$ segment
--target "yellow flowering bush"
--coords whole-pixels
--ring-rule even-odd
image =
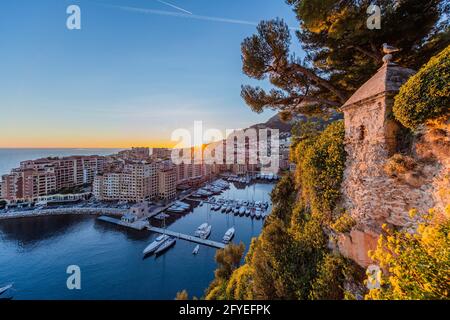
[[[406,231],[392,231],[384,227],[386,234],[380,237],[376,251],[370,253],[371,258],[378,263],[383,271],[380,288],[370,290],[365,299],[394,299],[411,300],[434,299],[448,299],[450,294],[450,206],[448,206],[444,215],[433,210],[422,217],[417,229],[414,233]],[[410,215],[418,214],[414,209]]]

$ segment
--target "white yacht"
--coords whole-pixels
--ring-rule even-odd
[[[195,232],[195,236],[200,237],[203,232],[207,229],[208,225],[208,223],[203,223],[203,224],[199,226]]]
[[[200,238],[202,239],[206,239],[210,236],[212,227],[211,225],[208,225],[206,229],[205,228],[201,234],[200,233]]]
[[[223,242],[227,244],[228,243],[231,241],[234,236],[235,232],[235,228],[233,227],[229,229],[228,229],[223,238]]]
[[[160,254],[167,250],[176,244],[176,239],[172,237],[168,237],[170,238],[168,239],[162,243],[162,244],[155,252],[156,255]]]
[[[157,237],[155,241],[151,243],[143,250],[143,254],[144,256],[152,253],[156,251],[164,242],[170,238],[170,237],[166,235],[162,235],[158,237]]]

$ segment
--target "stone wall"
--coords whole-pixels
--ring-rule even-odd
[[[371,262],[367,252],[376,248],[378,238],[384,223],[396,229],[414,229],[420,216],[410,217],[409,211],[414,208],[420,213],[426,213],[431,207],[442,211],[450,200],[450,124],[430,126],[423,130],[414,143],[414,149],[409,158],[417,165],[413,170],[394,175],[386,173],[385,166],[396,151],[397,135],[399,126],[393,118],[391,109],[396,91],[392,86],[383,92],[370,95],[370,89],[375,86],[378,91],[382,90],[375,85],[371,87],[370,82],[357,92],[358,99],[353,98],[342,108],[345,116],[345,147],[347,154],[347,159],[341,191],[342,197],[339,208],[344,208],[356,222],[356,226],[348,233],[338,235],[338,246],[341,253],[366,268]],[[380,69],[379,73],[370,81],[380,83],[384,71]],[[396,78],[387,68],[386,77]],[[382,80],[389,85],[390,81]],[[396,68],[396,72],[402,69]],[[401,81],[406,81],[406,77]]]

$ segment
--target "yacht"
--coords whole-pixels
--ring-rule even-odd
[[[195,236],[200,237],[208,227],[209,226],[208,223],[203,223],[203,224],[199,226],[195,232]]]
[[[231,241],[234,236],[235,232],[235,228],[233,227],[229,229],[228,229],[223,238],[223,242],[227,244],[228,243]]]
[[[229,213],[232,211],[232,207],[230,206],[229,205],[226,209],[226,212]]]
[[[145,256],[154,252],[166,241],[170,238],[170,237],[166,235],[162,235],[158,237],[157,237],[155,241],[148,245],[143,251],[143,255]]]
[[[225,205],[223,205],[221,211],[223,213],[225,213],[227,209],[227,206]]]
[[[247,217],[251,215],[250,214],[251,212],[249,208],[248,207],[245,211],[245,214]]]
[[[235,216],[239,214],[239,208],[237,207],[236,206],[233,210],[233,212]]]
[[[212,227],[211,225],[208,225],[200,234],[199,236],[200,238],[205,240],[206,239],[210,236]]]
[[[250,215],[253,219],[254,218],[256,214],[255,215],[255,210],[251,210]]]
[[[257,208],[255,214],[256,218],[259,219],[261,218],[262,214],[262,210],[259,208]]]
[[[242,207],[240,207],[239,211],[239,215],[242,216],[246,215],[245,214],[246,209],[243,205]]]
[[[155,252],[156,255],[160,254],[167,250],[176,244],[176,239],[172,237],[171,237],[165,241]]]

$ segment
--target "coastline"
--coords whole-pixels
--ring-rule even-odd
[[[66,215],[95,215],[99,216],[101,215],[122,216],[125,210],[124,209],[104,208],[63,208],[59,209],[53,209],[41,210],[25,211],[9,213],[4,214],[0,215],[0,221],[3,220],[23,218],[32,217],[55,216]]]

